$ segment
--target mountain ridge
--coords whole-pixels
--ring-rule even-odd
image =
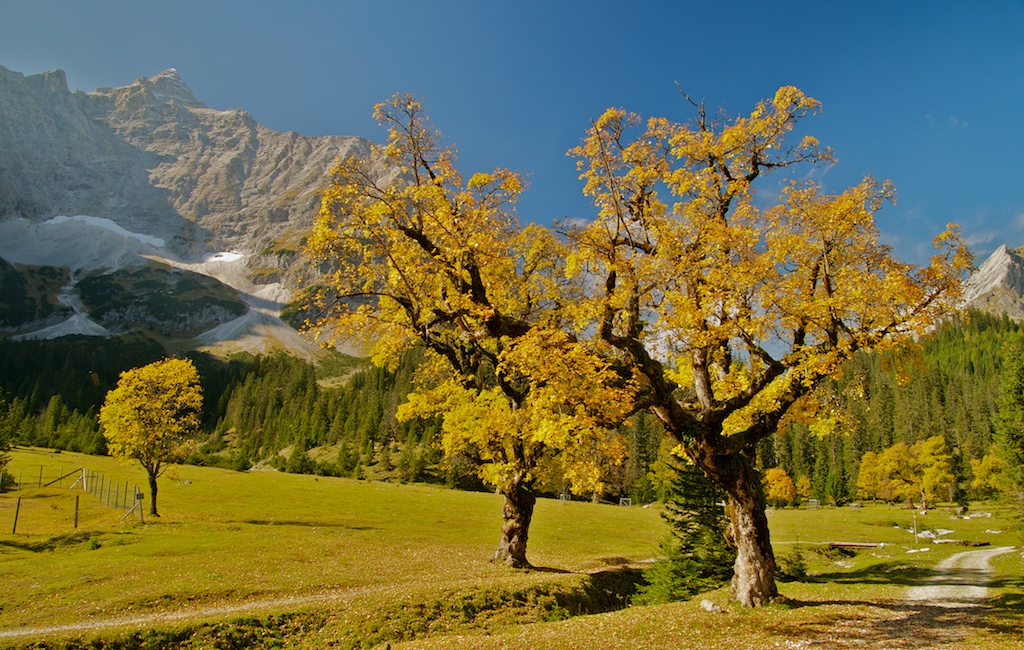
[[[179,305],[173,323],[209,323],[210,329],[184,345],[225,347],[253,351],[281,347],[306,358],[319,354],[317,346],[301,340],[278,316],[304,268],[300,245],[314,218],[327,171],[338,156],[372,156],[370,142],[355,136],[308,136],[266,129],[242,109],[216,110],[199,101],[173,67],[122,87],[70,91],[64,71],[56,70],[28,76],[0,67],[0,256],[12,264],[5,277],[21,274],[20,287],[39,275],[35,268],[56,267],[70,270],[68,283],[41,302],[37,291],[28,301],[24,295],[0,296],[0,330],[15,336],[59,336],[65,333],[106,334],[146,323],[88,322],[97,306],[75,300],[73,313],[68,303],[80,279],[148,266],[164,279],[160,292],[178,284],[182,274],[197,273],[210,276],[236,291],[248,310],[239,316],[236,309],[192,313],[186,301]],[[210,285],[207,300],[219,299],[223,292]],[[124,308],[110,314],[139,314],[141,310]],[[208,259],[220,255],[218,264],[207,264]]]
[[[369,140],[354,136],[308,136],[266,129],[242,109],[217,110],[200,102],[173,68],[122,87],[70,92],[65,74],[59,70],[27,76],[0,67],[0,150],[6,152],[0,162],[0,220],[18,217],[40,222],[58,215],[88,215],[110,219],[126,229],[165,239],[173,252],[187,258],[221,250],[239,249],[251,254],[294,246],[313,221],[324,176],[338,155],[371,156]]]

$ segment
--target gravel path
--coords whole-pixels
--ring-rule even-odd
[[[987,585],[990,579],[992,570],[990,563],[992,558],[1012,551],[1014,547],[998,547],[956,554],[939,563],[935,568],[938,575],[932,578],[928,584],[911,588],[906,599],[911,602],[950,608],[955,607],[977,607],[987,594]]]
[[[836,621],[824,634],[810,635],[804,640],[783,645],[788,648],[827,648],[831,650],[862,648],[893,650],[932,650],[944,648],[963,648],[968,634],[978,629],[983,623],[982,603],[986,596],[992,572],[991,561],[994,557],[1013,551],[1013,547],[997,547],[958,553],[935,565],[935,574],[923,584],[908,588],[903,599],[893,602],[873,603],[863,616]]]

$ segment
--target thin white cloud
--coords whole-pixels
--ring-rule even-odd
[[[925,220],[925,213],[923,207],[920,205],[916,205],[907,208],[904,212],[904,217],[909,221],[915,222]]]
[[[586,228],[593,220],[593,219],[581,217],[569,217],[561,221],[570,226],[581,228]]]
[[[996,240],[1000,236],[999,232],[988,230],[984,231],[978,231],[964,234],[964,242],[972,249],[978,247],[982,247]]]
[[[944,123],[949,129],[962,130],[969,128],[970,125],[968,121],[958,116],[950,114],[946,118]],[[928,113],[923,116],[925,124],[929,129],[937,127],[942,127],[943,123],[941,118],[937,119],[933,114]]]
[[[948,123],[950,127],[957,129],[965,129],[969,127],[969,123],[965,120],[953,115],[948,116]]]

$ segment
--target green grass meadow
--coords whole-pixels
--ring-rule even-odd
[[[619,568],[652,559],[667,530],[657,509],[539,499],[530,538],[530,559],[539,570],[521,573],[488,562],[499,537],[501,496],[433,487],[264,472],[242,472],[183,465],[160,480],[160,518],[128,516],[93,496],[63,487],[36,487],[41,467],[45,482],[82,465],[119,482],[146,483],[142,469],[99,457],[32,449],[12,450],[9,470],[25,482],[20,491],[0,495],[0,645],[11,647],[372,647],[376,646],[514,648],[786,647],[808,637],[825,639],[855,622],[875,621],[879,630],[898,610],[899,595],[945,557],[966,549],[960,544],[933,544],[921,533],[948,530],[941,538],[1001,546],[1020,544],[1000,508],[977,505],[966,519],[943,507],[916,516],[919,536],[915,545],[913,511],[868,504],[861,508],[781,509],[768,513],[779,564],[797,579],[779,585],[788,602],[752,611],[730,605],[726,588],[705,595],[725,610],[706,613],[695,601],[658,606],[620,608],[639,571]],[[963,647],[1019,647],[1024,568],[1019,551],[999,557],[985,617]],[[840,551],[822,544],[831,541],[884,543],[879,547]],[[16,631],[50,626],[60,629],[17,636]],[[17,497],[21,497],[16,534],[11,534]],[[79,527],[74,529],[74,496],[79,495]],[[881,638],[877,647],[909,647]]]

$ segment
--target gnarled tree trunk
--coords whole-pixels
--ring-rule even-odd
[[[760,477],[753,464],[752,452],[742,452],[725,456],[715,455],[711,446],[697,448],[694,460],[716,484],[728,493],[730,510],[730,527],[728,533],[737,551],[731,588],[733,598],[745,606],[751,607],[767,605],[779,596],[775,580],[776,566],[765,509],[766,504]]]
[[[775,585],[775,555],[771,549],[771,538],[768,528],[768,519],[765,515],[765,500],[759,484],[751,485],[751,480],[744,476],[729,492],[729,502],[732,507],[732,531],[736,546],[736,562],[732,576],[732,597],[745,606],[756,607],[770,603],[778,597],[778,589]],[[753,482],[757,480],[757,474],[751,466],[744,474],[751,474]]]
[[[732,596],[743,605],[750,607],[768,604],[779,596],[775,580],[776,564],[770,541],[770,534],[765,509],[765,501],[760,478],[750,458],[742,453],[726,461],[730,466],[721,475],[723,488],[729,495],[731,510],[731,531],[737,552],[731,588]]]
[[[504,498],[502,536],[497,550],[492,558],[491,562],[502,562],[513,568],[527,568],[531,566],[526,557],[529,529],[536,500],[535,496],[521,481],[517,481],[502,491]]]

